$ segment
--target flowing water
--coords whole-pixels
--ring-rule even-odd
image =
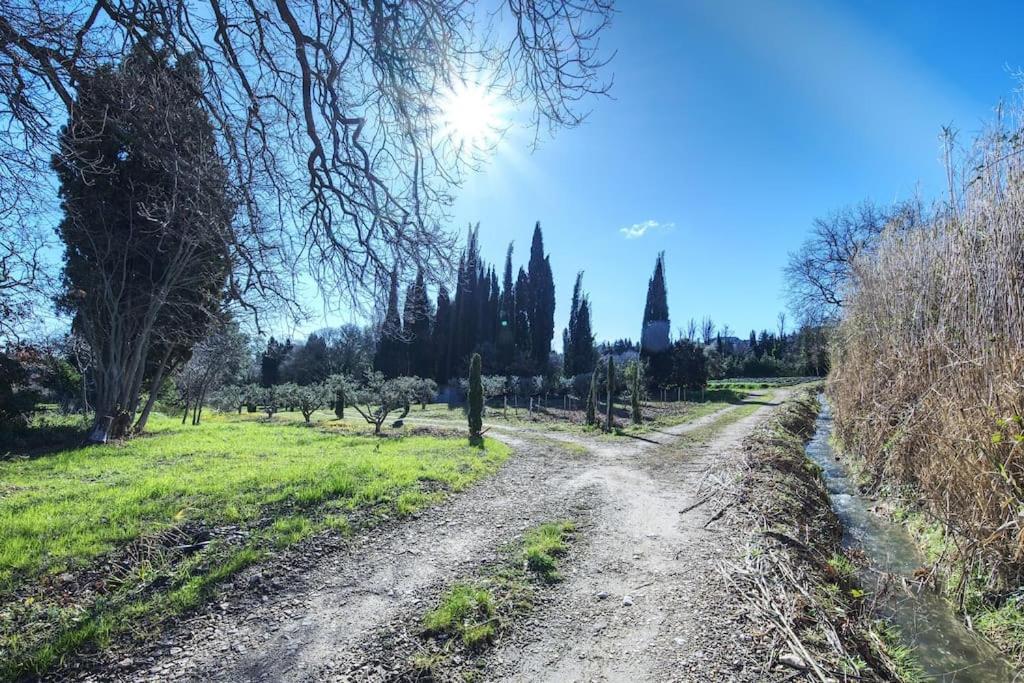
[[[869,564],[859,577],[870,597],[876,597],[883,613],[899,627],[906,643],[914,648],[916,657],[931,680],[949,682],[1005,683],[1019,679],[992,647],[967,629],[952,610],[950,604],[930,590],[920,588],[913,583],[913,572],[925,564],[912,539],[902,527],[871,512],[869,501],[862,497],[846,465],[836,458],[830,443],[832,424],[830,408],[822,398],[822,410],[818,418],[815,435],[806,448],[808,457],[821,467],[833,506],[843,524],[845,547],[861,549]]]

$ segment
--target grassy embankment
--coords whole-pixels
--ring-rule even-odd
[[[155,417],[150,434],[124,443],[65,450],[33,457],[10,456],[0,463],[0,665],[0,678],[47,670],[68,654],[84,648],[101,647],[123,633],[153,634],[165,618],[188,611],[209,597],[217,584],[243,568],[318,532],[341,532],[414,512],[496,470],[508,455],[507,446],[488,440],[482,449],[470,447],[463,439],[416,436],[388,439],[332,433],[331,429],[357,429],[353,425],[326,424],[327,429],[307,428],[288,415],[270,422],[212,414],[199,427],[181,426],[172,418]]]
[[[814,670],[820,678],[847,676],[869,681],[878,680],[920,681],[921,673],[910,651],[901,644],[898,632],[883,621],[874,619],[866,610],[865,595],[856,580],[853,563],[841,548],[842,527],[832,508],[819,468],[805,456],[805,443],[813,433],[818,408],[815,389],[805,389],[789,399],[747,439],[747,465],[741,481],[740,503],[757,531],[750,536],[743,561],[732,571],[732,578],[745,595],[754,612],[779,639],[773,649],[781,648],[803,667]]]

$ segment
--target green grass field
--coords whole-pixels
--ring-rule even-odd
[[[0,663],[0,675],[7,678],[47,668],[69,651],[106,642],[114,634],[150,624],[165,616],[190,609],[207,597],[216,583],[269,554],[324,529],[346,530],[352,526],[409,514],[495,471],[509,455],[506,446],[490,440],[481,448],[470,447],[464,437],[408,436],[386,439],[338,433],[360,427],[332,422],[309,428],[288,414],[267,423],[250,416],[209,414],[201,426],[183,426],[171,418],[156,415],[149,434],[124,443],[72,449],[34,457],[12,457],[0,462]]]

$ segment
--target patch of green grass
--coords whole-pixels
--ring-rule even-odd
[[[906,646],[898,628],[889,622],[877,621],[872,626],[869,634],[874,645],[884,656],[891,666],[892,672],[901,683],[924,683],[928,678],[924,670],[917,659],[912,648]]]
[[[855,568],[851,561],[844,555],[836,552],[827,560],[827,564],[830,568],[840,580],[847,581],[851,580],[855,574]]]
[[[536,602],[542,585],[559,581],[558,565],[568,551],[568,544],[576,527],[570,519],[541,524],[527,531],[521,542],[503,548],[504,560],[481,577],[455,584],[442,595],[437,606],[425,614],[422,620],[422,634],[430,638],[440,637],[442,651],[437,642],[430,642],[411,659],[410,667],[420,675],[429,674],[439,678],[449,659],[460,647],[471,652],[478,651],[499,636],[503,626],[520,614],[529,610]]]
[[[566,553],[568,549],[567,540],[575,530],[575,525],[570,520],[542,524],[530,531],[525,535],[523,543],[523,553],[527,568],[549,583],[557,582],[561,577],[557,570],[558,559]]]
[[[423,621],[424,632],[434,635],[442,634],[460,639],[465,646],[472,648],[477,647],[491,640],[494,636],[496,619],[494,598],[489,589],[465,584],[456,584],[442,598],[439,606],[425,615]]]
[[[1005,650],[1018,652],[1024,649],[1024,607],[1019,598],[1011,598],[998,608],[980,612],[974,622],[975,628],[985,637]]]
[[[211,414],[200,427],[182,426],[175,419],[154,415],[151,434],[118,444],[69,449],[42,456],[0,462],[0,630],[0,677],[43,671],[57,659],[85,646],[102,646],[112,634],[135,629],[139,623],[191,609],[207,598],[217,583],[264,557],[269,550],[287,547],[325,528],[348,533],[352,511],[367,520],[410,514],[496,470],[509,455],[507,446],[487,439],[483,449],[469,446],[464,439],[419,436],[390,439],[343,435],[330,430],[301,428],[287,421],[261,421],[253,417]],[[183,558],[166,552],[160,542],[171,530],[214,529],[228,524],[250,531],[247,545],[214,542]],[[53,588],[58,575],[96,569],[130,547],[129,569],[102,593],[67,594]]]

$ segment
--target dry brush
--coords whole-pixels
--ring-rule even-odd
[[[885,233],[876,251],[856,262],[844,318],[834,341],[830,392],[835,411],[836,436],[843,448],[861,458],[875,482],[909,494],[925,513],[944,524],[956,546],[953,594],[962,602],[969,582],[982,583],[984,594],[997,600],[1024,580],[1024,418],[1024,165],[1020,156],[1024,145],[1019,126],[1000,125],[981,136],[966,159],[948,204],[920,228]]]

